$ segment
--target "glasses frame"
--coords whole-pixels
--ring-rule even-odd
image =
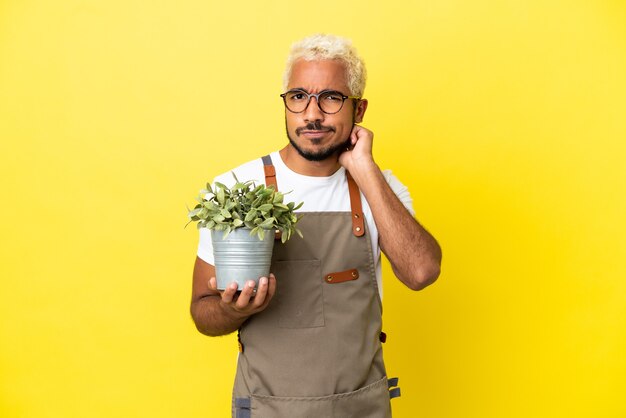
[[[283,100],[286,109],[292,113],[301,113],[305,112],[309,105],[312,97],[315,97],[317,105],[320,111],[326,114],[334,114],[338,113],[342,110],[345,103],[346,99],[360,100],[362,98],[358,96],[348,96],[336,90],[326,89],[328,90],[323,90],[317,93],[310,93],[302,89],[293,89],[279,95]],[[340,108],[335,112],[328,112],[322,109],[320,105],[319,96],[328,93],[335,93],[339,94],[342,98],[342,102]],[[290,109],[286,101],[286,95],[295,92],[299,92],[307,95],[307,101],[306,105],[302,111],[296,112]]]

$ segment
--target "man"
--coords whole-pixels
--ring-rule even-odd
[[[260,279],[258,287],[250,280],[239,293],[235,282],[224,291],[217,291],[210,236],[202,230],[194,272],[191,314],[199,331],[210,336],[224,335],[239,330],[240,351],[233,395],[233,417],[391,417],[389,399],[398,393],[388,389],[396,383],[387,378],[382,358],[380,249],[387,256],[398,279],[415,291],[434,283],[440,272],[441,250],[434,238],[414,219],[411,199],[407,190],[390,172],[381,172],[372,156],[373,133],[360,125],[369,103],[362,97],[365,84],[365,67],[348,40],[334,36],[314,35],[293,45],[287,64],[284,80],[285,121],[289,143],[280,151],[233,169],[239,179],[277,184],[278,190],[289,191],[288,200],[303,201],[303,216],[298,225],[305,238],[294,237],[285,244],[275,243],[270,276]],[[232,184],[230,172],[217,177],[216,181]]]

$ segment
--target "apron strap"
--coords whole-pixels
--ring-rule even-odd
[[[388,381],[389,395],[390,399],[396,398],[401,396],[401,392],[399,387],[397,387],[398,385],[399,379],[396,377],[392,378],[389,378]]]
[[[235,409],[236,413],[235,418],[251,418],[251,403],[250,398],[235,398]]]
[[[360,190],[349,172],[346,170],[352,216],[352,226],[353,234],[358,237],[363,236],[365,232]],[[262,157],[265,177],[265,182],[267,186],[273,185],[276,191],[278,190],[275,167],[273,166],[270,154]],[[276,237],[279,238],[278,232]]]
[[[277,185],[275,168],[272,163],[270,155],[262,156],[263,165],[264,163],[265,182],[267,186],[273,185],[275,190],[278,191],[278,187]]]
[[[278,191],[278,187],[277,185],[275,168],[272,163],[270,155],[266,155],[262,157],[265,177],[265,182],[266,186],[273,185],[275,190]],[[275,240],[281,240],[282,234],[278,229],[275,233]]]
[[[364,221],[361,200],[361,196],[360,191],[356,183],[348,171],[346,169],[346,173],[348,184],[350,198],[350,202],[352,214],[352,224],[353,234],[358,237],[363,236],[365,232],[364,225]]]

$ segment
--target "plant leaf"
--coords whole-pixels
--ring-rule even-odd
[[[224,205],[225,199],[225,192],[223,188],[220,188],[220,189],[217,194],[216,197],[220,205]]]
[[[229,211],[234,207],[236,206],[236,202],[232,200],[229,199],[227,202],[226,200],[225,209]]]
[[[247,213],[247,214],[244,219],[247,222],[249,222],[253,220],[257,215],[257,210],[253,208]]]
[[[273,198],[273,202],[274,204],[278,203],[282,203],[283,199],[283,194],[279,192],[276,192]]]
[[[272,229],[275,221],[275,219],[274,217],[270,217],[261,223],[259,226],[260,227],[264,229]]]
[[[227,210],[223,208],[220,211],[220,213],[225,219],[232,218],[232,217],[231,213]]]

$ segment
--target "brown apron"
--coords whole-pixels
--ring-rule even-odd
[[[264,311],[250,317],[239,330],[240,351],[233,393],[233,418],[333,418],[384,418],[391,417],[390,398],[399,395],[399,388],[389,389],[397,384],[397,379],[387,379],[382,353],[382,307],[377,286],[374,262],[369,236],[365,230],[359,189],[347,172],[352,212],[306,212],[297,225],[305,237],[294,236],[284,245],[278,239],[274,246],[271,270],[277,279],[277,293]],[[270,158],[266,155],[264,162],[267,183],[276,185],[275,174]]]

